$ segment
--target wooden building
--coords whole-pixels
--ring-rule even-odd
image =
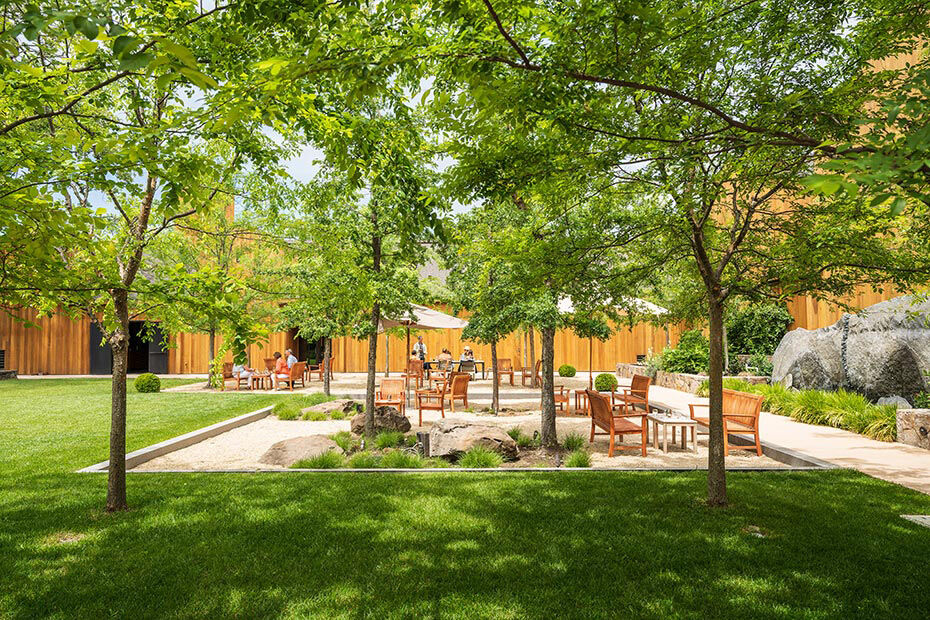
[[[21,310],[15,314],[17,318],[35,322],[38,327],[30,327],[6,314],[0,312],[0,368],[15,369],[21,374],[110,374],[109,349],[100,347],[100,333],[88,318],[73,320],[62,314],[40,319],[32,310]],[[177,334],[170,337],[171,346],[165,351],[157,342],[146,342],[141,335],[142,322],[132,322],[131,327],[130,354],[130,372],[151,372],[174,374],[207,373],[209,362],[208,334]],[[681,329],[676,326],[663,327],[642,323],[630,328],[622,327],[606,342],[594,341],[590,344],[594,370],[609,371],[619,362],[633,362],[651,352],[660,352],[667,344],[676,345]],[[842,316],[843,310],[807,296],[789,301],[788,308],[796,320],[791,328],[814,329],[832,324]],[[250,364],[258,367],[276,351],[292,348],[302,360],[319,353],[319,343],[302,342],[295,330],[272,333],[267,342],[249,348]],[[431,358],[447,347],[457,358],[465,343],[473,347],[477,359],[490,360],[490,347],[461,340],[461,330],[427,330],[421,332]],[[367,341],[344,337],[333,341],[334,372],[364,372],[367,362]],[[588,370],[589,342],[566,330],[557,333],[555,340],[555,365],[570,364],[581,370]],[[401,370],[408,355],[403,335],[380,335],[377,368],[383,372],[388,356],[391,370]],[[498,357],[511,359],[516,368],[528,363],[529,357],[527,333],[518,331],[498,344]],[[897,293],[864,289],[846,301],[854,308],[862,308],[892,297]],[[535,342],[537,359],[542,348],[536,331]]]

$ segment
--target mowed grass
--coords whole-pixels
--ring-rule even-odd
[[[704,474],[592,472],[505,474],[137,474],[129,476],[130,513],[102,513],[106,476],[71,472],[106,457],[107,381],[0,381],[0,618],[57,617],[341,617],[564,618],[667,617],[831,618],[872,617],[925,618],[930,601],[926,580],[930,530],[900,519],[900,513],[930,513],[930,497],[849,471],[734,473],[728,477],[732,507],[717,511],[703,506]],[[130,450],[262,406],[288,395],[161,394],[130,396]]]

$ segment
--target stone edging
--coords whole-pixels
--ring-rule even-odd
[[[663,371],[657,371],[652,384],[658,386],[696,394],[703,382],[707,380],[708,376],[682,373],[671,373]],[[616,374],[620,377],[629,378],[636,374],[642,375],[646,374],[645,366],[640,364],[618,363],[616,367]],[[746,381],[751,384],[768,383],[769,377],[753,376],[725,376],[724,379],[734,378]]]
[[[266,417],[271,413],[273,406],[269,406],[264,408],[202,428],[132,452],[126,455],[126,464],[127,470],[158,457],[187,447]],[[78,473],[90,473],[107,471],[109,464],[108,460],[78,470]]]
[[[233,473],[256,474],[304,473],[353,474],[376,474],[380,473],[393,474],[447,474],[470,473],[496,473],[500,474],[515,473],[576,472],[681,472],[706,471],[706,468],[696,467],[670,467],[666,468],[656,467],[641,468],[627,467],[599,467],[579,468],[557,467],[507,468],[463,468],[451,467],[445,468],[394,469],[351,469],[347,468],[327,469],[296,469],[292,468],[272,469],[216,469],[136,470],[128,470],[128,474],[146,475],[172,473],[177,474],[228,474]],[[763,467],[728,467],[726,472],[781,472],[818,471],[825,468],[820,466],[779,467]],[[830,464],[829,468],[838,468]]]

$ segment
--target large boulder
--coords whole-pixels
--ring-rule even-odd
[[[315,435],[288,439],[277,442],[258,460],[262,463],[284,467],[289,467],[298,461],[316,457],[330,450],[337,450],[341,452],[341,448],[333,440],[321,435]]]
[[[507,459],[515,459],[518,454],[518,449],[515,441],[504,430],[497,426],[476,424],[451,418],[441,420],[432,426],[429,432],[429,438],[430,456],[456,456],[467,451],[474,446],[481,446],[499,453]]]
[[[411,429],[411,422],[395,408],[390,406],[380,406],[375,408],[374,415],[374,427],[375,433],[383,431],[397,431],[405,433]],[[365,413],[361,412],[351,419],[351,431],[356,434],[360,435],[364,433],[365,429]]]
[[[301,409],[301,413],[321,413],[330,414],[337,411],[340,411],[345,414],[354,414],[362,410],[363,406],[355,400],[349,399],[338,399],[326,402]]]
[[[832,389],[843,388],[859,392],[873,400],[894,394],[908,398],[928,388],[924,371],[930,369],[930,301],[915,303],[911,296],[903,296],[871,306],[855,314],[844,314],[842,319],[833,325],[815,330],[797,329],[786,334],[773,355],[773,381],[801,389]]]

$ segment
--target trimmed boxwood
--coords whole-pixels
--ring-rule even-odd
[[[576,374],[576,368],[568,364],[564,364],[558,368],[558,373],[560,377],[574,377]]]
[[[594,382],[595,391],[604,392],[614,391],[618,385],[618,380],[614,375],[607,373],[601,373],[596,376]]]
[[[136,378],[134,382],[134,386],[137,392],[144,393],[155,393],[160,392],[160,380],[154,373],[143,373]]]

